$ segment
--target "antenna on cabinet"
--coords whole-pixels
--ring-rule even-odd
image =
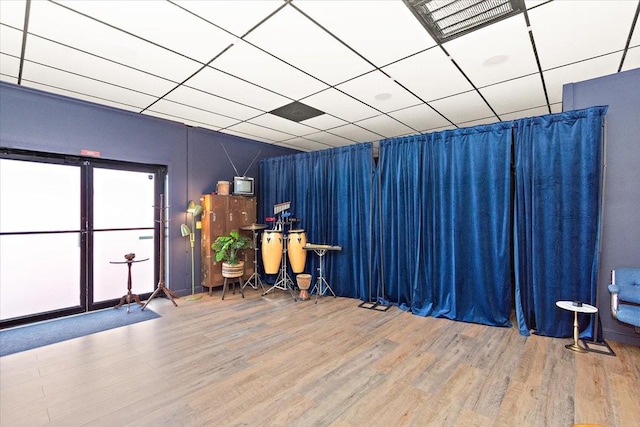
[[[220,144],[222,147],[233,168],[237,176],[238,175],[239,175],[238,171],[233,162],[226,149],[222,143],[221,141]]]
[[[262,149],[260,149],[251,162],[245,171],[244,174],[240,175],[232,160],[222,142],[220,142],[220,143],[235,172],[236,176],[240,176],[245,177],[247,173],[259,155],[262,151]]]

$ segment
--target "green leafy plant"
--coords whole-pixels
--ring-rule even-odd
[[[239,264],[238,253],[239,250],[251,248],[251,239],[241,235],[237,230],[233,230],[227,236],[220,236],[211,244],[212,248],[215,253],[215,258],[216,262],[223,261],[230,265],[235,265]]]

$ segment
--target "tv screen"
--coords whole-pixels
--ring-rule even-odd
[[[254,178],[246,177],[234,177],[233,194],[235,195],[239,195],[254,196]]]

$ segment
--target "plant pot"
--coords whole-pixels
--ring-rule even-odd
[[[241,261],[237,264],[232,265],[225,262],[222,263],[222,276],[226,278],[236,278],[244,276],[244,261]]]

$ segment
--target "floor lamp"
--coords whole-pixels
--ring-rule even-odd
[[[195,223],[195,217],[201,215],[202,211],[201,205],[197,205],[192,201],[190,201],[187,208],[187,213],[191,215],[191,228],[186,224],[181,224],[181,233],[182,237],[189,237],[191,252],[191,272],[192,294],[186,297],[187,300],[197,300],[203,297],[199,294],[195,295],[195,261],[194,257],[195,237],[196,224]]]

